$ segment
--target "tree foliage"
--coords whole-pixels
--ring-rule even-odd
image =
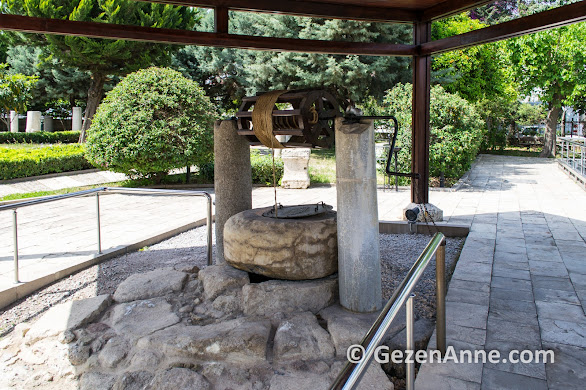
[[[86,99],[88,87],[91,81],[91,76],[89,72],[80,70],[74,67],[66,66],[58,59],[50,56],[45,47],[17,45],[10,48],[7,52],[7,60],[10,65],[10,72],[17,73],[38,77],[38,82],[33,90],[33,103],[35,108],[44,111],[48,106],[52,106],[61,99],[69,103],[68,111],[70,112],[72,107],[77,105],[76,101]]]
[[[194,82],[183,77],[179,72],[166,68],[152,67],[127,75],[113,90],[109,92],[97,111],[88,134],[87,157],[94,164],[102,168],[138,177],[153,177],[159,180],[172,169],[192,165],[202,165],[212,160],[213,146],[212,124],[216,116],[215,110],[201,88]]]
[[[203,85],[210,96],[217,97],[224,107],[231,107],[243,96],[271,89],[283,89],[326,88],[335,92],[341,97],[357,100],[367,95],[372,95],[379,99],[397,82],[410,80],[409,66],[410,60],[406,58],[386,57],[330,55],[284,52],[255,51],[198,47],[191,46],[183,49],[175,55],[175,66],[195,80],[203,80]],[[302,18],[286,15],[272,15],[239,12],[231,14],[231,33],[292,38],[346,41],[406,43],[411,41],[411,31],[407,26],[379,23],[371,23],[341,20],[328,20],[313,18]],[[201,19],[200,29],[209,30],[214,22],[211,13]]]
[[[449,93],[456,93],[468,100],[474,102],[490,99],[499,99],[514,100],[516,96],[514,81],[510,70],[506,46],[502,43],[493,43],[462,50],[457,50],[445,53],[434,57],[432,67],[437,80]],[[440,39],[449,37],[485,27],[486,25],[469,17],[465,13],[450,18],[441,20],[432,24],[432,39]],[[437,75],[442,75],[438,79]]]
[[[552,156],[555,152],[556,127],[561,113],[562,104],[571,104],[582,96],[586,79],[586,56],[583,49],[583,43],[586,39],[586,23],[577,24],[537,33],[512,40],[508,43],[511,49],[515,75],[519,82],[522,93],[528,95],[535,91],[539,93],[540,98],[548,107],[548,119],[546,123],[545,145],[542,156]]]
[[[2,111],[2,117],[8,129],[9,127],[9,112],[12,110],[21,113],[27,112],[27,106],[32,96],[32,91],[38,80],[36,76],[29,76],[21,74],[11,74],[7,72],[8,64],[0,64],[0,108]]]
[[[473,19],[477,19],[484,23],[491,25],[497,24],[517,18],[537,13],[549,9],[576,2],[580,0],[497,0],[491,2],[484,6],[476,8],[469,13]]]
[[[473,105],[456,94],[449,93],[442,86],[436,85],[431,88],[430,124],[431,128],[430,155],[430,177],[438,177],[443,173],[444,177],[457,179],[469,169],[479,150],[483,135],[484,126],[481,118]],[[411,110],[412,84],[398,84],[385,95],[383,109],[377,108],[370,103],[365,111],[369,114],[379,114],[383,112],[390,112],[397,117],[399,124],[399,132],[396,145],[402,149],[399,153],[399,170],[408,173],[411,169],[411,128],[412,114]]]
[[[66,65],[91,73],[91,82],[89,86],[86,111],[86,120],[83,129],[87,129],[99,102],[103,95],[103,87],[109,75],[122,75],[135,70],[155,64],[164,64],[169,60],[170,46],[145,42],[119,40],[97,39],[75,36],[45,35],[41,41],[38,36],[29,36],[28,43],[47,45],[49,53]],[[7,0],[6,4],[10,12],[29,16],[80,21],[87,21],[161,28],[191,29],[194,24],[194,12],[192,8],[182,7],[129,0]]]

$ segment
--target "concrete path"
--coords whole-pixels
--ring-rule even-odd
[[[471,229],[450,285],[447,298],[448,344],[458,349],[500,350],[504,353],[511,349],[554,349],[555,364],[426,364],[420,369],[416,384],[416,389],[512,389],[541,388],[560,389],[583,388],[586,374],[586,318],[584,314],[586,299],[586,206],[586,193],[559,170],[556,162],[551,160],[482,155],[469,175],[469,183],[456,192],[431,192],[430,201],[444,210],[445,219],[451,223],[469,225]],[[79,198],[18,210],[22,280],[36,277],[43,272],[56,274],[58,269],[93,258],[96,247],[95,198]],[[172,230],[177,231],[205,217],[204,199],[154,196],[109,195],[101,197],[103,247],[105,251],[125,250],[128,245],[140,245],[150,238]],[[0,291],[12,286],[12,212],[0,212]],[[287,205],[322,201],[336,205],[336,187],[316,187],[308,190],[278,190],[278,202]],[[378,191],[379,215],[380,220],[397,220],[410,197],[408,191]],[[269,206],[273,201],[273,189],[256,187],[253,191],[254,207]]]
[[[107,171],[102,171],[93,170],[86,172],[81,171],[70,173],[72,172],[21,179],[0,181],[0,197],[20,193],[27,193],[32,192],[57,190],[67,188],[102,184],[125,180],[128,178],[123,174]]]

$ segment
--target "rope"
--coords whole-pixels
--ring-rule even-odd
[[[274,148],[271,148],[272,158],[273,181],[274,195],[274,206],[275,218],[278,218],[278,210],[277,195],[276,174],[275,161]]]
[[[273,133],[273,118],[272,113],[276,102],[281,95],[287,92],[287,90],[276,90],[264,94],[258,97],[257,101],[255,102],[252,114],[253,131],[255,135],[264,146],[272,148],[286,148],[275,137]]]

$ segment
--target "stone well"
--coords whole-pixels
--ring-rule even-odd
[[[336,213],[332,211],[303,218],[285,219],[266,217],[262,214],[272,209],[270,207],[245,211],[232,216],[226,223],[224,229],[224,256],[227,263],[239,269],[273,278],[291,280],[302,280],[323,278],[337,272],[338,266],[338,255]]]

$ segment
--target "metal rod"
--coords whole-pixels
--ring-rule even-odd
[[[207,231],[207,258],[208,264],[212,264],[212,199],[209,193],[201,191],[179,190],[155,189],[112,187],[101,187],[97,188],[60,195],[43,197],[37,199],[19,202],[4,205],[0,205],[0,211],[7,210],[15,210],[14,219],[16,221],[16,209],[18,208],[36,205],[55,201],[70,198],[86,196],[96,194],[97,233],[98,237],[98,253],[102,253],[101,248],[101,229],[99,203],[99,192],[108,192],[125,194],[150,194],[198,196],[207,198],[207,213],[206,217]],[[16,222],[14,228],[15,240],[15,264],[17,264],[18,258],[16,231]],[[17,276],[18,269],[14,270]],[[18,276],[14,279],[18,280]]]
[[[394,166],[395,168],[395,172],[398,172],[398,151],[396,150],[394,151],[395,157],[395,162]],[[398,175],[395,175],[395,187],[397,193],[399,189],[398,180]]]
[[[415,294],[411,293],[407,301],[406,306],[406,350],[412,352],[411,358],[407,360],[406,367],[406,390],[414,390],[415,371],[415,367],[414,356],[415,352],[414,339],[414,300]]]
[[[14,259],[14,280],[15,284],[20,283],[19,278],[19,262],[18,243],[17,220],[17,211],[15,208],[13,211],[13,225]]]
[[[435,234],[395,291],[366,335],[360,344],[366,349],[360,363],[347,363],[330,388],[330,390],[345,389],[355,389],[366,371],[374,354],[376,349],[385,336],[392,322],[398,313],[402,306],[406,301],[438,248],[445,238],[443,234],[439,232]]]
[[[446,350],[446,324],[445,301],[446,290],[445,283],[445,247],[446,243],[445,240],[438,248],[436,252],[436,339],[437,349],[444,357]]]
[[[55,201],[68,198],[79,197],[92,194],[97,192],[101,192],[105,190],[105,186],[100,188],[98,188],[59,195],[43,197],[37,199],[8,204],[4,205],[0,205],[0,211],[8,209],[13,209],[25,207]]]
[[[97,238],[98,250],[98,254],[102,254],[101,243],[101,232],[100,213],[100,209],[99,192],[97,192],[96,195],[96,207],[97,227]]]
[[[212,199],[210,195],[206,193],[207,197],[207,216],[206,220],[207,232],[207,265],[213,265],[212,252]]]

